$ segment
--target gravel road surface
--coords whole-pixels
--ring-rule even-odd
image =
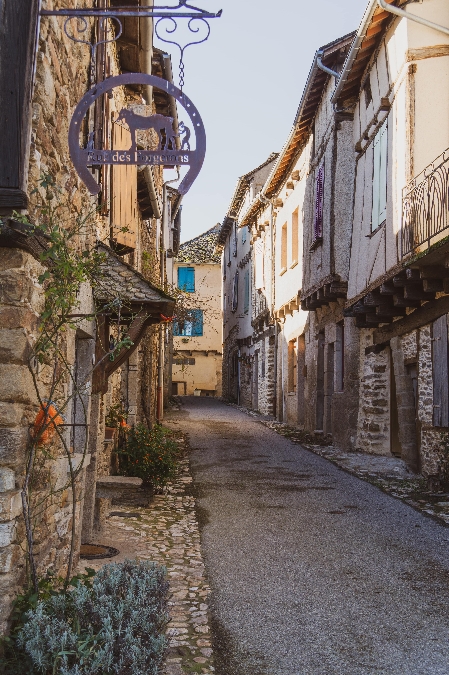
[[[170,423],[188,432],[192,449],[191,466],[195,483],[207,575],[212,589],[211,613],[216,675],[449,675],[449,530],[406,505],[282,437],[239,410],[209,398],[183,397],[181,411],[170,414]]]

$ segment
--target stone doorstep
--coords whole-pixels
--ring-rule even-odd
[[[143,482],[141,478],[135,477],[113,476],[103,476],[96,479],[96,498],[114,499],[122,497],[132,492],[139,491],[142,487]]]

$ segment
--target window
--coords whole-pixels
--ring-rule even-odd
[[[232,303],[231,308],[232,312],[236,312],[238,305],[238,283],[239,273],[238,270],[235,274],[234,278],[232,296]]]
[[[178,365],[184,366],[195,365],[196,361],[195,358],[179,357],[173,359],[173,364]]]
[[[287,222],[282,226],[281,237],[281,273],[286,270],[287,266]]]
[[[377,131],[373,144],[373,175],[372,214],[371,231],[373,231],[385,223],[386,219],[387,193],[387,161],[388,139],[388,130],[387,121],[385,121],[381,128]]]
[[[365,96],[365,104],[367,108],[370,103],[371,103],[372,99],[372,92],[370,79],[369,74],[368,76],[363,87],[363,89]]]
[[[199,309],[193,309],[188,311],[187,317],[183,320],[175,321],[173,325],[173,336],[188,336],[192,337],[203,336],[203,310]]]
[[[249,310],[250,288],[250,277],[249,270],[245,270],[244,281],[244,314],[248,314]]]
[[[298,234],[298,227],[299,219],[298,208],[292,213],[292,242],[291,247],[292,255],[291,266],[297,264],[298,260],[298,247],[299,243]]]
[[[297,349],[297,339],[289,340],[288,347],[288,393],[296,393],[297,385],[297,364],[298,360]]]
[[[245,225],[242,229],[241,239],[242,243],[242,245],[246,243],[247,238],[247,234],[248,230],[246,226]]]
[[[233,246],[232,251],[233,257],[236,257],[237,255],[237,248],[238,244],[237,235],[237,224],[238,223],[234,222],[233,239]]]
[[[317,170],[315,181],[315,207],[314,220],[313,243],[316,243],[322,241],[323,233],[323,212],[324,190],[324,181],[325,177],[324,162]]]
[[[193,293],[195,292],[195,271],[193,267],[178,267],[178,288],[186,292]]]
[[[432,323],[432,358],[433,380],[433,424],[437,427],[449,427],[449,385],[448,380],[449,376],[448,359],[448,333],[447,316],[445,314]]]

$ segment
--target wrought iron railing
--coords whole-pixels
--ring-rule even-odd
[[[449,228],[449,148],[408,184],[403,191],[403,215],[401,245],[402,258],[413,252],[429,248],[437,236]]]

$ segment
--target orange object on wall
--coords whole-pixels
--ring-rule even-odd
[[[55,406],[52,402],[41,404],[41,407],[35,419],[33,426],[33,438],[39,437],[38,442],[39,445],[45,445],[49,443],[55,434],[56,426],[63,424],[64,420]]]

